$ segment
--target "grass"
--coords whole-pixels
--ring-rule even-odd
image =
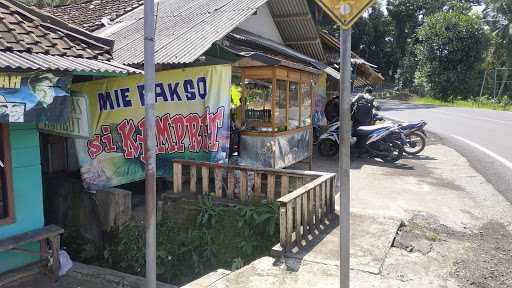
[[[466,100],[457,100],[450,102],[444,102],[440,100],[429,97],[413,97],[409,102],[416,104],[425,104],[441,106],[454,107],[467,108],[488,109],[502,111],[512,111],[512,104],[505,104],[493,102],[487,99],[482,101]]]

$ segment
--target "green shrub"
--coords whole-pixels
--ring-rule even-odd
[[[203,197],[200,202],[201,213],[195,225],[190,226],[177,224],[167,220],[160,221],[157,225],[157,272],[159,280],[177,285],[189,282],[215,269],[239,269],[244,265],[270,253],[271,248],[279,241],[278,225],[279,217],[277,205],[252,207],[239,205],[221,206],[214,205],[211,197]],[[104,254],[106,265],[113,269],[128,273],[143,276],[145,269],[144,229],[139,225],[133,223],[124,226],[108,247]]]

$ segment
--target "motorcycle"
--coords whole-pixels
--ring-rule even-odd
[[[422,120],[418,122],[408,123],[399,123],[398,125],[405,135],[408,143],[404,147],[404,152],[409,155],[417,155],[421,153],[425,149],[426,145],[426,141],[427,135],[424,129],[427,124],[425,121]],[[377,111],[380,111],[380,106],[375,103],[374,105],[373,114],[370,121],[372,125],[376,125],[376,123],[384,120],[384,117],[380,115]]]
[[[409,155],[417,155],[425,149],[426,145],[426,141],[427,135],[424,129],[427,124],[428,123],[422,120],[421,121],[412,123],[401,123],[397,125],[402,131],[405,135],[407,143],[404,147],[404,152]]]
[[[351,146],[355,148],[352,150],[360,153],[365,152],[372,158],[380,158],[385,162],[392,163],[396,162],[403,157],[404,149],[403,147],[406,143],[405,137],[397,124],[390,126],[386,124],[378,125],[354,127],[352,131]],[[330,123],[328,130],[320,138],[318,145],[319,154],[325,157],[330,157],[334,156],[338,153],[339,145],[339,122]]]

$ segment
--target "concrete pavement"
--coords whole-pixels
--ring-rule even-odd
[[[456,151],[437,142],[427,147],[422,156],[405,159],[398,165],[392,165],[369,159],[354,161],[351,173],[352,181],[351,285],[358,288],[373,287],[429,287],[512,287],[512,279],[509,272],[512,267],[512,206]],[[290,256],[279,262],[265,256],[236,272],[220,273],[221,277],[211,277],[207,284],[184,286],[188,288],[213,287],[338,287],[339,227],[329,233],[320,243],[306,253]],[[314,170],[327,171],[336,171],[338,160],[317,158],[314,162]]]
[[[456,149],[460,153],[469,160],[472,166],[486,178],[497,190],[503,194],[508,201],[512,203],[512,155],[512,112],[497,111],[484,109],[478,109],[443,107],[428,105],[407,104],[403,101],[380,101],[383,115],[406,121],[426,120],[428,124],[427,129],[442,136],[445,144]]]

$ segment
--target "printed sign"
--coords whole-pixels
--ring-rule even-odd
[[[231,65],[216,65],[210,66],[164,71],[156,73],[155,104],[157,144],[157,175],[163,177],[171,176],[172,162],[174,158],[218,162],[225,161],[229,150]],[[88,140],[76,140],[83,182],[88,190],[97,190],[144,179],[144,88],[142,75],[131,76],[81,83],[72,86],[72,90],[87,94],[89,101],[91,136]]]
[[[69,95],[69,90],[71,82],[71,75],[65,74],[61,75],[37,72],[33,73],[18,74],[8,73],[0,74],[0,123],[33,122],[44,122],[55,123],[67,121],[71,107],[71,101]]]
[[[90,136],[89,122],[88,111],[88,102],[87,95],[80,92],[71,91],[71,109],[70,114],[67,121],[54,123],[48,122],[40,123],[38,129],[46,133],[64,136],[69,137],[76,137],[89,138]]]

